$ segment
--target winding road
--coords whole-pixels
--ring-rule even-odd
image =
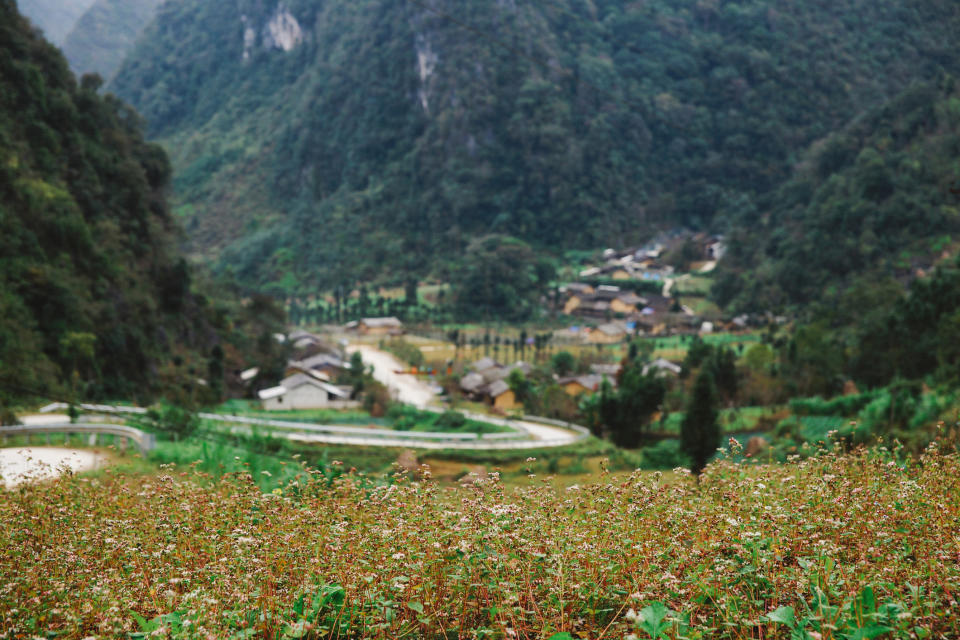
[[[429,409],[435,395],[428,385],[413,375],[396,373],[410,368],[390,354],[370,346],[355,344],[347,347],[348,353],[359,352],[366,365],[372,365],[374,378],[389,388],[396,399],[421,409]],[[533,441],[517,442],[490,443],[481,448],[500,449],[513,449],[527,447],[562,446],[574,443],[582,437],[582,433],[575,433],[567,429],[528,420],[506,420],[482,414],[464,413],[471,419],[506,426],[525,431]]]

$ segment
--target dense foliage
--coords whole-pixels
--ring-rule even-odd
[[[161,147],[143,141],[140,119],[133,110],[112,96],[99,97],[97,78],[85,77],[78,85],[61,54],[38,35],[18,13],[12,0],[0,0],[0,405],[12,397],[44,396],[148,398],[162,389],[194,398],[200,379],[252,354],[276,355],[270,332],[282,327],[283,315],[272,312],[270,302],[254,300],[238,313],[239,303],[221,305],[193,292],[193,272],[176,250],[177,229],[165,202],[171,167]],[[233,342],[227,352],[213,348],[223,337]],[[243,337],[238,331],[255,329]]]
[[[960,93],[952,76],[944,76],[934,83],[916,85],[889,102],[877,106],[809,151],[794,177],[754,208],[740,212],[730,252],[721,264],[720,280],[713,292],[718,302],[745,310],[794,309],[810,304],[816,314],[820,307],[836,323],[859,321],[864,310],[887,307],[899,296],[901,285],[929,269],[953,243],[960,228],[960,199],[955,192],[960,171]]]
[[[294,482],[264,494],[250,474],[242,471],[215,481],[198,470],[174,468],[159,477],[133,478],[107,473],[96,479],[69,478],[0,493],[0,575],[0,632],[7,636],[110,637],[153,633],[178,637],[395,638],[484,637],[521,639],[640,638],[937,638],[960,634],[954,600],[960,581],[953,542],[960,533],[960,467],[955,454],[933,448],[919,460],[902,460],[889,453],[829,454],[785,466],[711,465],[695,487],[686,477],[670,483],[640,472],[562,491],[546,485],[510,490],[494,476],[466,489],[446,490],[429,480],[372,487],[364,476],[302,471]]]
[[[796,159],[809,146],[917,81],[933,81],[943,69],[957,70],[952,40],[960,7],[950,0],[907,0],[771,3],[760,0],[659,0],[648,2],[556,0],[546,3],[391,0],[184,2],[166,3],[112,86],[145,113],[152,131],[172,153],[177,172],[176,192],[196,248],[249,283],[286,290],[370,279],[378,275],[437,270],[477,236],[496,231],[523,239],[538,249],[624,243],[646,235],[654,224],[723,224],[763,208],[761,198],[791,176]],[[270,29],[298,24],[282,48]]]

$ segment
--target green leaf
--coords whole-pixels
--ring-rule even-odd
[[[782,624],[792,629],[796,626],[795,613],[793,606],[782,606],[764,617],[769,621]]]
[[[417,601],[413,601],[406,604],[412,610],[419,614],[423,614],[424,610],[423,604]]]
[[[871,624],[855,630],[847,636],[848,640],[871,640],[889,632],[893,631],[893,628],[882,625]]]
[[[568,632],[562,632],[554,634],[547,640],[574,640],[572,635]]]
[[[640,617],[641,621],[638,626],[649,635],[652,640],[657,640],[660,638],[666,637],[664,633],[670,624],[663,621],[671,611],[662,602],[655,602],[640,611]]]

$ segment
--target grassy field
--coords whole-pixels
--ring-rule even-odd
[[[742,407],[731,409],[721,409],[718,414],[718,421],[722,428],[724,433],[741,433],[757,431],[765,431],[774,426],[786,413],[785,407]],[[671,412],[658,430],[678,435],[684,418],[684,412]]]
[[[329,476],[302,467],[286,486],[265,494],[244,470],[215,481],[199,469],[171,468],[159,476],[132,476],[105,472],[94,478],[74,477],[0,493],[0,637],[430,638],[573,639],[625,638],[948,638],[960,634],[955,598],[960,588],[960,460],[932,448],[920,460],[902,461],[883,451],[845,455],[834,453],[783,466],[714,464],[698,484],[682,474],[669,481],[654,473],[602,478],[592,485],[560,490],[534,479],[528,487],[508,489],[494,476],[465,489],[445,488],[429,480],[412,482],[401,477],[376,487],[358,475]]]

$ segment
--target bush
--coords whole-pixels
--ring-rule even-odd
[[[461,429],[466,425],[467,421],[466,417],[462,413],[455,411],[446,411],[436,419],[435,427],[443,431],[455,431]]]
[[[680,442],[676,439],[665,439],[653,445],[643,448],[641,452],[641,463],[643,469],[656,470],[673,469],[679,467],[689,468],[690,460],[680,449]]]

